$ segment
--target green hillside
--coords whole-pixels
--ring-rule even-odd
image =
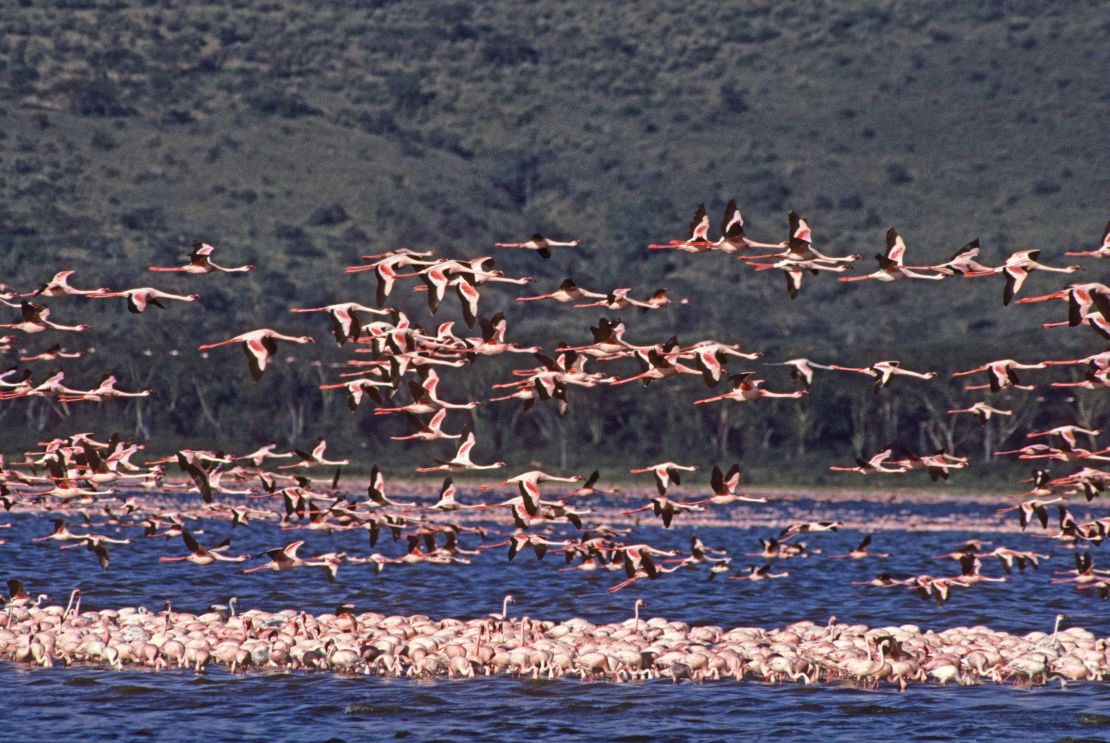
[[[202,294],[202,302],[131,316],[118,301],[51,300],[55,318],[94,324],[84,336],[19,337],[16,348],[97,348],[65,369],[77,386],[92,386],[99,372],[115,369],[126,387],[152,386],[156,401],[63,408],[43,400],[0,402],[0,445],[8,452],[46,435],[79,430],[120,430],[158,449],[190,443],[238,447],[269,439],[304,442],[323,433],[337,452],[365,447],[363,460],[427,461],[430,451],[384,442],[403,428],[316,390],[346,356],[331,347],[326,319],[287,314],[288,307],[372,297],[372,278],[342,273],[363,254],[409,245],[459,257],[493,253],[492,243],[539,232],[584,240],[546,263],[531,254],[497,251],[498,265],[511,275],[533,275],[544,292],[568,274],[590,288],[635,287],[639,297],[662,285],[691,304],[648,314],[623,313],[632,341],[737,340],[773,360],[801,356],[856,365],[890,357],[943,376],[930,384],[903,380],[877,398],[862,377],[822,376],[808,400],[701,410],[688,403],[705,390],[696,379],[618,390],[574,391],[565,421],[546,408],[522,415],[515,404],[484,405],[478,417],[484,451],[500,450],[513,466],[533,460],[579,466],[665,458],[740,462],[766,479],[812,480],[824,465],[894,440],[919,448],[955,443],[962,454],[981,457],[983,433],[974,421],[953,421],[943,410],[977,398],[944,380],[949,372],[997,358],[1066,358],[1101,351],[1107,344],[1090,330],[1041,330],[1040,323],[1066,317],[1063,303],[1001,307],[1001,279],[846,286],[829,276],[810,277],[798,300],[788,300],[779,272],[754,273],[730,256],[659,254],[645,245],[681,236],[697,203],[705,202],[716,222],[727,199],[737,198],[754,240],[779,241],[792,207],[810,219],[818,247],[834,254],[879,252],[890,224],[905,236],[912,264],[942,260],[975,236],[990,266],[1018,248],[1041,247],[1047,263],[1063,264],[1063,250],[1095,245],[1109,215],[1110,19],[1104,3],[970,2],[583,3],[349,2],[314,8],[287,2],[149,3],[60,1],[0,9],[0,282],[29,292],[62,267],[76,269],[75,286],[152,286]],[[599,315],[562,306],[516,306],[517,287],[485,288],[482,311],[507,310],[510,339],[552,347],[559,340],[587,342]],[[313,333],[322,341],[252,384],[237,350],[199,358],[195,346],[262,325]],[[1045,390],[995,401],[1028,412],[1008,427],[1106,420],[1105,395]],[[246,276],[161,277],[146,266],[179,264],[196,238],[215,244],[222,262],[259,264]],[[521,360],[485,359],[444,382],[449,399],[481,398]],[[434,323],[406,283],[395,295],[415,320]],[[1043,293],[1064,285],[1066,277],[1034,274],[1024,292]],[[752,365],[774,390],[791,386],[783,368]],[[1082,280],[1106,280],[1107,270],[1088,260]],[[436,320],[461,317],[450,300]]]

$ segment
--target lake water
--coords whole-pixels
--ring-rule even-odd
[[[305,673],[229,673],[214,666],[202,676],[184,672],[108,671],[87,667],[34,670],[0,663],[0,692],[6,704],[0,739],[109,740],[278,740],[457,739],[664,740],[809,739],[1110,740],[1110,685],[1097,683],[1029,689],[1007,686],[944,687],[916,684],[905,692],[836,686],[768,686],[754,682],[610,684],[497,678],[429,682]],[[468,618],[496,611],[506,592],[517,598],[512,614],[555,621],[578,615],[596,623],[624,620],[637,597],[649,602],[645,613],[696,624],[773,627],[800,620],[881,625],[912,623],[929,630],[977,623],[1018,634],[1051,628],[1057,612],[1102,637],[1110,635],[1110,603],[1099,600],[1096,593],[1048,583],[1053,571],[1072,569],[1074,551],[1028,533],[876,528],[871,549],[893,554],[886,559],[832,560],[826,555],[850,551],[863,535],[856,528],[806,536],[805,542],[824,553],[776,563],[790,577],[754,583],[709,578],[706,570],[686,570],[608,594],[623,573],[556,572],[562,556],[551,553],[541,562],[528,552],[507,563],[503,548],[485,552],[468,565],[389,566],[380,574],[368,566],[344,565],[333,584],[317,568],[243,575],[238,570],[264,561],[206,566],[159,563],[158,556],[185,554],[180,539],[143,539],[137,529],[97,525],[95,532],[131,536],[133,543],[113,549],[111,571],[103,572],[85,549],[60,551],[56,542],[28,542],[51,531],[46,518],[9,513],[10,529],[0,529],[2,577],[22,577],[29,593],[45,592],[61,604],[72,587],[81,586],[85,609],[141,605],[158,612],[167,598],[180,610],[196,611],[238,595],[241,609],[297,608],[320,614],[350,601],[361,611]],[[1032,549],[1052,555],[1039,570],[957,591],[942,609],[906,590],[850,585],[881,573],[956,575],[957,563],[932,558],[977,535],[1015,549]],[[210,520],[201,541],[212,545],[231,533],[233,552],[257,553],[304,537],[306,555],[340,549],[356,555],[371,552],[365,532],[279,532],[274,523],[256,522],[236,529]],[[951,503],[856,501],[838,503],[850,524],[871,523],[882,528],[915,517],[941,517],[954,511]],[[696,531],[707,545],[731,550],[734,571],[766,561],[742,554],[759,550],[757,539],[775,533],[766,527],[701,525]],[[687,549],[692,529],[680,520],[668,531],[645,520],[628,540]],[[958,508],[977,527],[991,523],[996,505],[979,500]],[[767,514],[813,511],[813,503],[756,506]],[[374,550],[397,556],[404,548],[385,535]],[[984,573],[1004,575],[994,559],[985,562]],[[462,545],[472,548],[484,540],[465,534]],[[503,525],[488,524],[496,534],[511,531]],[[70,516],[72,531],[86,531]],[[1102,548],[1091,548],[1097,566]]]

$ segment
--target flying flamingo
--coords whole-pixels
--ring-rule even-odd
[[[226,540],[216,547],[206,548],[198,542],[188,529],[182,528],[181,535],[189,552],[187,555],[175,557],[160,557],[160,562],[174,562],[187,561],[199,565],[206,565],[217,561],[240,562],[247,560],[251,556],[244,554],[234,557],[228,557],[222,552],[230,547],[230,540]]]
[[[743,217],[734,199],[730,199],[725,209],[721,225],[721,237],[717,245],[718,249],[724,252],[731,253],[746,249],[758,248],[765,249],[777,249],[786,247],[785,243],[772,244],[752,241],[746,236]]]
[[[1066,252],[1065,255],[1076,257],[1093,257],[1101,259],[1110,257],[1110,222],[1108,222],[1103,232],[1099,248],[1091,251],[1084,251]]]
[[[241,343],[248,360],[252,378],[256,383],[260,380],[269,361],[277,352],[277,341],[287,341],[299,344],[307,344],[316,343],[315,339],[309,336],[291,336],[266,328],[246,332],[226,340],[200,346],[199,350],[203,351],[222,346],[237,343]]]
[[[829,466],[830,471],[843,472],[853,472],[861,474],[898,474],[908,471],[908,467],[904,464],[890,460],[893,453],[893,448],[888,446],[865,461],[860,457],[856,457],[857,467]],[[888,463],[894,467],[887,467]]]
[[[277,459],[292,458],[296,456],[294,452],[276,453],[278,446],[276,443],[270,443],[263,446],[251,453],[235,457],[234,459],[250,461],[256,467],[261,467],[263,463],[266,459]]]
[[[763,389],[760,385],[766,380],[754,379],[754,372],[743,372],[729,378],[733,386],[731,390],[720,395],[694,401],[695,405],[707,404],[723,400],[734,400],[740,402],[744,402],[764,398],[797,398],[804,397],[809,394],[807,390],[803,389],[788,393],[773,392]]]
[[[510,248],[519,248],[537,251],[542,258],[547,259],[551,257],[551,247],[575,247],[580,244],[580,240],[564,241],[558,241],[545,238],[541,233],[534,233],[528,241],[520,243],[495,243],[495,247]]]
[[[1077,446],[1077,434],[1084,434],[1090,437],[1092,441],[1102,432],[1101,430],[1089,429],[1074,425],[1065,425],[1042,431],[1030,432],[1026,434],[1027,438],[1032,438],[1056,435],[1061,437],[1072,447]]]
[[[637,352],[636,356],[644,368],[641,373],[612,382],[612,387],[642,380],[645,385],[654,380],[667,379],[681,374],[704,375],[701,369],[684,365],[679,362],[680,350],[676,348],[664,353],[652,348],[644,355]],[[716,382],[711,379],[708,386],[715,386]]]
[[[430,441],[442,439],[459,439],[462,434],[449,434],[442,431],[441,426],[447,415],[447,408],[440,408],[433,416],[429,422],[425,423],[418,417],[411,412],[405,411],[406,417],[415,430],[412,434],[401,436],[390,436],[391,440],[401,441],[406,440]]]
[[[993,393],[1009,388],[1027,390],[1033,390],[1036,386],[1020,384],[1015,369],[1045,369],[1047,365],[1044,361],[1032,364],[1023,364],[1012,359],[1001,359],[970,369],[953,373],[953,377],[965,376],[982,372],[986,372],[989,377],[989,384],[969,386],[965,388],[969,390],[982,389],[990,389]]]
[[[1081,269],[1079,265],[1070,265],[1066,267],[1053,267],[1038,262],[1041,251],[1033,249],[1015,252],[1008,257],[1004,265],[985,271],[977,271],[963,274],[967,277],[973,277],[1000,274],[1005,274],[1006,282],[1003,297],[1003,305],[1008,306],[1014,297],[1020,290],[1025,280],[1030,273],[1036,270],[1061,273],[1073,273]]]
[[[397,273],[397,269],[412,267],[424,268],[433,265],[437,262],[434,258],[430,260],[424,260],[434,255],[430,252],[416,252],[406,249],[402,249],[388,253],[371,256],[363,256],[364,259],[373,259],[374,263],[356,266],[350,266],[346,268],[346,273],[352,273],[373,270],[377,279],[376,302],[379,307],[383,306],[386,300],[391,293],[397,279],[404,275]]]
[[[136,392],[129,392],[115,388],[118,379],[110,373],[103,376],[95,389],[77,395],[67,394],[60,397],[60,401],[67,403],[71,402],[88,401],[100,402],[109,398],[136,398],[147,397],[153,394],[153,390],[144,390]]]
[[[766,365],[775,366],[791,366],[791,380],[799,382],[805,390],[809,390],[812,384],[814,373],[813,369],[820,369],[829,370],[835,368],[831,366],[819,364],[812,361],[806,358],[797,358],[781,362],[767,362]]]
[[[310,452],[306,452],[298,449],[294,449],[294,453],[301,458],[300,462],[294,464],[282,465],[277,469],[283,469],[300,468],[314,466],[335,466],[339,467],[348,465],[351,463],[349,459],[341,460],[327,460],[325,456],[327,444],[326,440],[321,436],[316,439],[314,443],[314,449]]]
[[[59,344],[55,344],[41,353],[19,357],[20,362],[49,361],[66,358],[80,358],[83,352],[71,352],[67,351]]]
[[[870,557],[879,557],[883,558],[890,557],[890,553],[874,553],[869,551],[869,547],[872,539],[872,535],[868,534],[863,539],[852,551],[843,554],[829,555],[830,558],[864,559]]]
[[[49,321],[50,311],[48,307],[30,302],[23,299],[20,304],[22,319],[21,323],[9,324],[0,324],[0,328],[11,328],[25,333],[32,334],[52,330],[79,332],[87,330],[90,326],[84,323],[73,326],[63,325]]]
[[[397,311],[391,308],[379,309],[366,306],[356,302],[346,302],[311,308],[290,308],[290,312],[299,313],[309,313],[324,312],[328,313],[332,321],[333,334],[338,345],[343,346],[348,340],[356,341],[361,337],[362,324],[356,313],[361,312],[366,312],[370,314],[392,316],[396,321]]]
[[[776,573],[771,572],[771,564],[769,563],[762,566],[750,566],[746,574],[737,576],[730,576],[730,580],[736,580],[759,581],[767,579],[774,579],[787,577],[791,574],[787,571]]]
[[[847,256],[828,256],[813,248],[812,239],[812,232],[807,220],[792,210],[788,215],[790,237],[785,245],[786,249],[783,253],[754,256],[742,256],[740,260],[753,261],[770,258],[781,258],[782,262],[793,263],[808,270],[820,270],[839,271],[846,270],[846,265],[839,266],[835,264],[849,264],[861,259],[861,255],[854,254]],[[758,268],[769,268],[769,265],[748,263]]]
[[[1065,289],[1047,294],[1018,300],[1018,304],[1032,303],[1059,299],[1068,302],[1068,317],[1066,321],[1045,323],[1041,326],[1046,329],[1057,327],[1074,327],[1089,321],[1094,328],[1105,336],[1110,336],[1110,285],[1092,282],[1071,285]]]
[[[376,508],[389,506],[407,508],[412,508],[417,505],[414,503],[401,503],[393,501],[386,496],[385,491],[385,481],[384,476],[376,463],[372,468],[370,476],[370,482],[367,489],[368,495],[368,500],[367,504]]]
[[[88,294],[89,298],[107,298],[126,297],[129,312],[136,314],[144,312],[148,305],[153,305],[163,309],[167,309],[161,300],[172,300],[186,302],[196,302],[201,296],[197,294],[181,295],[165,292],[149,287],[143,287],[119,291],[99,290]]]
[[[304,540],[297,540],[281,548],[267,550],[265,554],[270,558],[270,562],[242,570],[241,573],[251,573],[263,570],[283,571],[311,564],[308,560],[298,557],[297,552],[305,544]]]
[[[767,498],[742,496],[736,492],[740,482],[740,470],[739,465],[734,463],[727,473],[723,472],[718,465],[714,465],[711,475],[711,488],[714,496],[694,502],[690,505],[700,505],[704,504],[717,505],[728,505],[737,502],[767,503]]]
[[[829,368],[834,370],[860,373],[871,377],[875,382],[874,388],[876,393],[890,384],[896,375],[908,376],[925,380],[930,380],[936,377],[937,373],[933,371],[922,373],[901,368],[899,360],[884,360],[863,368],[859,368],[836,365],[830,365]]]
[[[74,395],[79,396],[85,394],[85,391],[68,388],[62,384],[65,375],[63,369],[57,368],[52,375],[37,385],[31,385],[28,378],[26,384],[15,385],[11,390],[0,393],[0,400],[5,400],[26,397],[58,397],[68,395]]]
[[[518,297],[515,301],[526,302],[551,299],[561,303],[577,302],[587,298],[601,299],[607,295],[582,289],[570,278],[566,278],[561,283],[558,290],[550,293],[526,297]]]
[[[942,280],[945,278],[944,274],[923,274],[903,265],[903,261],[906,248],[904,241],[892,226],[886,232],[886,250],[884,255],[875,254],[875,258],[879,265],[879,270],[869,275],[838,278],[842,282],[850,282],[868,280],[876,280],[887,282],[909,279]]]
[[[188,254],[189,261],[186,265],[178,267],[150,267],[149,271],[162,272],[174,272],[194,274],[204,274],[216,272],[247,272],[255,269],[254,265],[245,265],[233,268],[220,266],[211,261],[211,257],[215,249],[213,246],[199,241],[193,242],[192,251]]]
[[[462,430],[462,440],[452,460],[435,460],[439,465],[432,467],[416,467],[417,472],[456,471],[491,469],[498,469],[504,467],[506,463],[501,461],[485,465],[474,464],[471,460],[471,452],[476,444],[476,438],[473,431],[469,425]]]
[[[642,468],[628,470],[632,474],[639,474],[651,472],[654,476],[659,496],[665,496],[670,483],[681,484],[681,471],[692,472],[698,470],[697,466],[682,465],[669,461]]]
[[[319,389],[323,390],[338,389],[342,388],[346,391],[348,408],[353,412],[357,410],[362,402],[364,395],[367,395],[377,403],[382,404],[384,399],[378,388],[386,388],[392,390],[394,387],[393,383],[367,377],[361,377],[356,379],[348,380],[344,382],[319,385]]]
[[[687,237],[683,240],[674,240],[667,243],[648,245],[649,249],[676,249],[683,252],[698,253],[706,252],[717,247],[717,243],[709,240],[708,233],[710,226],[710,219],[703,203],[699,204],[688,229]]]
[[[924,267],[930,270],[936,271],[947,276],[958,274],[965,276],[969,274],[986,275],[996,270],[975,261],[980,252],[980,240],[976,238],[957,250],[949,260],[943,263]]]
[[[76,289],[68,284],[68,278],[76,272],[72,270],[64,270],[58,272],[46,283],[33,292],[21,295],[13,294],[11,298],[41,296],[48,297],[71,296],[86,296],[108,290],[103,288],[87,290]]]
[[[960,414],[964,413],[971,414],[975,414],[979,419],[981,424],[985,425],[993,415],[1001,415],[1010,416],[1014,411],[995,408],[984,402],[977,402],[967,408],[947,410],[948,414]]]
[[[494,484],[483,485],[478,488],[479,492],[484,492],[503,487],[514,485],[527,484],[535,488],[539,483],[548,482],[579,483],[584,479],[581,475],[574,475],[567,477],[552,475],[539,470],[532,470]]]

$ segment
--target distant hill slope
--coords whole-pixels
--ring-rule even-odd
[[[93,375],[107,353],[138,381],[155,375],[172,405],[119,407],[60,421],[57,411],[8,406],[0,415],[57,431],[88,420],[178,442],[213,434],[201,397],[227,437],[298,436],[332,407],[316,396],[300,410],[275,390],[313,390],[325,368],[276,373],[261,387],[219,380],[193,356],[196,343],[260,325],[324,329],[284,313],[289,306],[350,298],[370,284],[341,274],[360,254],[409,244],[459,256],[488,253],[493,242],[535,232],[583,238],[584,247],[542,263],[532,255],[496,254],[507,272],[535,274],[542,288],[569,274],[599,286],[667,287],[690,306],[626,319],[637,341],[717,336],[785,357],[803,355],[856,363],[891,357],[944,372],[995,357],[1081,354],[1104,348],[1095,335],[1038,329],[1057,308],[1000,307],[1001,281],[949,281],[940,286],[850,286],[816,276],[791,303],[777,275],[753,274],[729,257],[649,254],[647,242],[680,236],[699,201],[718,219],[726,199],[737,197],[755,239],[780,240],[792,207],[809,217],[818,245],[837,253],[880,251],[889,224],[906,237],[911,262],[937,261],[978,235],[988,264],[1019,247],[1042,247],[1046,260],[1096,240],[1110,213],[1109,19],[1101,3],[981,3],[755,2],[732,9],[710,2],[623,4],[582,3],[354,2],[311,8],[287,2],[172,5],[117,2],[60,2],[7,9],[0,18],[0,281],[21,288],[37,286],[59,267],[76,268],[78,286],[155,283],[145,266],[178,262],[194,238],[213,242],[226,259],[260,264],[249,277],[171,278],[158,285],[199,290],[204,308],[178,306],[158,317],[126,318],[116,305],[58,302],[56,314],[88,313],[101,355],[74,367]],[[676,437],[700,436],[710,450],[819,450],[842,459],[853,447],[841,429],[855,386],[826,400],[833,421],[800,439],[767,411],[735,413],[729,424],[684,410],[666,424]],[[576,460],[590,459],[574,442],[649,452],[669,448],[632,431],[621,405],[687,400],[687,391],[588,397],[593,423],[553,421],[539,436],[550,457],[554,431],[570,439]],[[585,337],[593,314],[511,307],[510,334],[530,342]],[[382,438],[363,413],[332,425],[336,436]],[[128,347],[183,353],[147,368],[142,356],[117,362]],[[909,412],[908,441],[924,440],[922,413]],[[514,292],[498,290],[487,309],[509,308]],[[1056,288],[1061,279],[1033,276],[1030,290]],[[596,433],[605,426],[626,431],[617,443]],[[505,436],[528,424],[504,414]],[[880,444],[880,430],[870,430],[854,444]],[[1089,265],[1090,281],[1107,276]]]

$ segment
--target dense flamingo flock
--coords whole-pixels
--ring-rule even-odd
[[[216,445],[147,460],[141,443],[83,433],[43,442],[20,461],[0,462],[0,504],[9,512],[51,516],[54,529],[35,539],[89,551],[109,571],[112,550],[126,548],[134,533],[181,540],[186,552],[160,558],[200,566],[253,560],[203,536],[204,523],[278,522],[281,529],[366,534],[372,550],[383,533],[404,547],[400,555],[346,551],[301,555],[307,537],[271,549],[243,573],[316,567],[334,579],[341,566],[464,565],[487,550],[505,549],[511,561],[522,551],[562,553],[566,569],[619,573],[609,591],[696,570],[749,582],[788,577],[775,562],[818,552],[800,539],[842,527],[840,519],[794,521],[762,540],[761,563],[736,572],[729,551],[693,538],[687,552],[629,539],[630,530],[600,520],[617,489],[600,487],[597,477],[530,470],[480,487],[487,500],[459,500],[454,473],[504,469],[506,462],[473,458],[480,443],[472,421],[452,428],[447,418],[499,401],[554,405],[563,416],[572,413],[569,389],[657,383],[689,375],[722,392],[691,401],[694,405],[806,397],[818,370],[865,375],[883,395],[898,376],[926,383],[938,373],[905,369],[893,358],[857,368],[799,358],[761,364],[790,366],[796,389],[771,392],[752,370],[731,373],[727,365],[758,361],[764,354],[714,339],[633,343],[622,320],[604,316],[590,329],[593,342],[545,349],[510,343],[505,314],[482,315],[479,287],[530,284],[531,277],[508,277],[486,256],[465,260],[402,249],[366,257],[346,272],[375,274],[374,306],[353,301],[291,311],[326,314],[337,345],[352,350],[348,371],[320,388],[344,392],[352,412],[371,400],[377,416],[404,414],[413,429],[397,441],[456,441],[454,453],[416,468],[416,473],[445,473],[436,500],[397,501],[376,464],[364,496],[341,488],[341,470],[352,460],[330,458],[323,437],[309,450],[279,451],[275,442],[238,455]],[[80,613],[78,591],[65,609],[35,599],[13,578],[0,624],[0,656],[47,666],[55,661],[201,668],[214,661],[233,669],[270,666],[431,676],[498,672],[621,680],[654,676],[812,681],[845,678],[863,682],[1095,679],[1108,673],[1106,643],[1075,627],[1022,638],[973,627],[936,634],[916,629],[796,625],[775,631],[697,627],[656,619],[599,627],[577,619],[559,624],[498,616],[466,621],[339,612],[314,618],[298,611],[193,614],[125,609]],[[1066,503],[1100,496],[1110,478],[1098,465],[1110,459],[1110,450],[1080,447],[1080,436],[1096,442],[1099,429],[1070,423],[1026,436],[1050,439],[998,454],[1069,463],[1075,469],[1058,477],[1040,469],[1014,512],[1021,529],[1040,524],[1049,539],[1076,553],[1076,568],[1055,579],[1110,597],[1110,571],[1096,569],[1091,551],[1107,537],[1110,518],[1075,518]],[[757,271],[782,270],[791,299],[799,294],[805,274],[845,273],[860,256],[829,256],[815,249],[808,221],[791,211],[788,238],[773,244],[749,240],[735,202],[729,203],[716,241],[705,208],[700,206],[685,238],[651,245],[651,249],[735,255]],[[1005,277],[1003,304],[1010,304],[1032,271],[1073,273],[1081,267],[1040,264],[1038,250],[1019,250],[995,268],[981,264],[976,240],[943,264],[905,265],[906,244],[892,227],[875,274],[839,277],[841,281]],[[651,512],[668,529],[675,520],[768,502],[742,486],[739,465],[713,467],[705,497],[680,500],[672,491],[698,467],[670,461],[629,468],[629,474],[652,476],[656,493],[620,516]],[[23,333],[84,332],[89,326],[55,323],[44,298],[123,299],[134,315],[171,301],[197,302],[199,294],[175,294],[151,287],[78,289],[68,283],[73,271],[61,271],[34,292],[4,288],[0,301],[21,311],[22,321],[3,326]],[[1004,570],[1037,568],[1046,555],[971,541],[947,555],[960,564],[958,574],[901,576],[880,572],[868,585],[905,588],[941,605],[957,590],[1008,578],[983,574],[983,558],[997,558]],[[985,375],[972,391],[1034,390],[1016,371],[1082,365],[1084,378],[1049,381],[1055,387],[1110,389],[1110,350],[1081,359],[993,360],[954,376]],[[62,366],[37,382],[31,366],[0,373],[0,401],[44,396],[66,406],[152,395],[153,390],[125,391],[110,373],[93,389],[67,387]],[[539,366],[516,369],[488,400],[451,401],[440,393],[441,374],[505,353],[528,354]],[[969,465],[969,458],[941,450],[929,453],[890,448],[831,470],[868,475],[925,472],[935,481]],[[1110,286],[1083,282],[1016,302],[1061,301],[1069,306],[1065,325],[1110,339]],[[554,301],[582,308],[664,310],[671,302],[663,289],[639,301],[628,287],[592,293],[567,278],[551,293],[517,297],[518,302]],[[430,332],[387,302],[400,281],[415,278],[433,316],[452,290],[468,327],[480,326],[479,336],[459,336],[449,321]],[[317,338],[262,328],[198,346],[201,354],[238,344],[256,384],[278,357],[278,343],[313,344]],[[213,262],[213,246],[196,242],[185,266],[150,268],[151,272],[196,275],[251,272],[255,266],[225,267]],[[552,248],[577,248],[578,241],[554,241],[537,234],[525,242],[496,244],[552,257]],[[22,351],[19,360],[28,365],[81,356],[56,344],[40,352]],[[1011,413],[981,400],[948,412],[988,418]],[[881,560],[868,534],[853,551],[832,557]],[[1110,256],[1110,224],[1097,248],[1066,253],[1098,260]],[[609,372],[624,360],[640,367],[623,375]],[[166,479],[169,466],[188,476],[185,481]],[[335,473],[323,479],[306,474],[313,468]],[[0,348],[10,351],[16,338],[5,336]],[[493,494],[501,487],[516,491],[504,499]],[[83,530],[69,530],[74,517],[83,519]]]
[[[469,620],[356,613],[349,604],[317,617],[292,610],[271,613],[253,610],[236,615],[234,603],[199,615],[174,610],[169,604],[158,614],[132,608],[81,612],[79,594],[73,594],[68,607],[55,606],[12,614],[7,628],[0,628],[0,647],[6,657],[50,667],[55,661],[105,664],[112,667],[191,668],[199,672],[214,663],[234,672],[251,668],[325,670],[342,673],[428,678],[507,674],[544,678],[573,677],[622,681],[662,678],[697,681],[726,679],[808,683],[843,681],[873,685],[888,681],[904,689],[909,682],[971,683],[988,682],[1043,683],[1051,677],[1066,682],[1110,678],[1110,649],[1105,641],[1078,627],[1060,631],[1061,614],[1052,633],[1038,632],[1017,636],[980,627],[956,628],[935,634],[910,625],[869,629],[862,625],[837,625],[834,617],[823,627],[807,621],[776,629],[693,626],[657,617],[641,621],[637,599],[634,617],[619,624],[595,625],[579,617],[562,622],[508,618],[509,595],[500,614]]]

